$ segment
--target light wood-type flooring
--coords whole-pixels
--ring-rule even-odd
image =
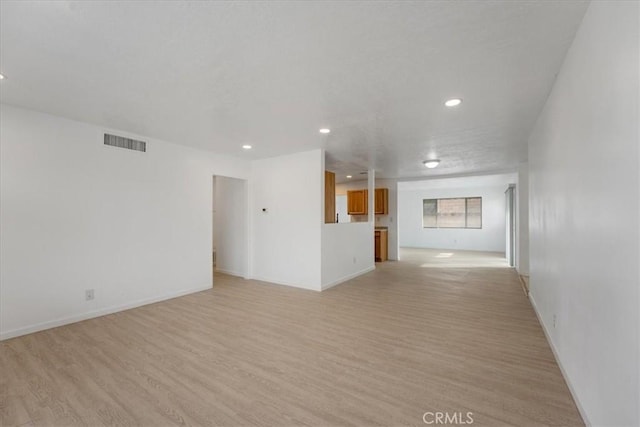
[[[422,425],[425,412],[448,412],[450,416],[471,414],[475,426],[583,425],[581,419],[533,311],[520,285],[517,273],[495,254],[446,251],[402,250],[403,261],[379,263],[375,271],[320,293],[217,275],[213,289],[119,313],[0,342],[0,426],[27,425],[134,425],[157,426],[181,425],[268,426],[379,426]]]

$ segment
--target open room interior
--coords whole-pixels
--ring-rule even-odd
[[[402,182],[399,186],[399,201],[398,205],[400,229],[400,246],[405,247],[442,249],[456,249],[506,253],[506,232],[507,228],[505,191],[513,184],[517,183],[517,176],[513,174],[503,174]],[[472,198],[479,206],[479,213],[476,222],[472,224],[464,216],[466,212],[465,199],[468,203]],[[426,223],[425,213],[428,208],[434,209],[434,222]],[[441,224],[435,222],[436,209],[448,209],[455,212],[437,212],[437,219],[445,223]],[[433,203],[433,207],[424,205],[428,202]],[[461,219],[455,222],[447,218]]]
[[[0,426],[137,425],[260,426],[537,425],[639,427],[640,421],[640,2],[636,0],[377,2],[87,1],[1,0],[0,5]]]

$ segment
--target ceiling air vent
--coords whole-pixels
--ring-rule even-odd
[[[104,144],[107,145],[122,148],[144,152],[146,152],[146,142],[136,140],[119,136],[104,133]]]

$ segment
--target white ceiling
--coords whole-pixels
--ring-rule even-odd
[[[506,173],[502,174],[494,174],[475,176],[471,176],[451,177],[408,181],[398,182],[398,191],[424,190],[443,189],[464,189],[475,188],[498,187],[502,187],[506,190],[510,184],[516,184],[518,181],[517,173]]]
[[[411,177],[507,170],[526,160],[526,139],[542,107],[588,3],[581,1],[285,2],[179,2],[175,1],[87,2],[0,1],[0,68],[7,77],[0,85],[0,101],[142,135],[247,158],[260,158],[321,147],[327,150],[329,167],[338,173],[338,180],[372,166],[380,177]],[[444,108],[443,101],[450,97],[463,97],[465,102],[455,110]],[[443,160],[438,169],[426,170],[421,162],[432,155]],[[328,137],[317,133],[323,125],[333,130]],[[256,148],[244,153],[240,145],[250,143]]]

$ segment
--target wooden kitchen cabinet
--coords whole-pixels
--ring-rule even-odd
[[[375,214],[382,214],[386,215],[388,212],[388,188],[375,188]]]
[[[368,190],[357,190],[347,191],[347,210],[349,215],[363,215],[368,214]]]
[[[336,207],[335,184],[335,173],[329,171],[325,171],[325,223],[336,223]]]
[[[377,229],[375,231],[374,247],[375,261],[380,262],[386,261],[388,258],[388,234],[387,230]]]
[[[347,191],[347,207],[349,215],[364,215],[368,213],[368,190],[364,189],[365,190],[357,190]],[[388,188],[375,188],[375,193],[374,214],[388,214]]]

